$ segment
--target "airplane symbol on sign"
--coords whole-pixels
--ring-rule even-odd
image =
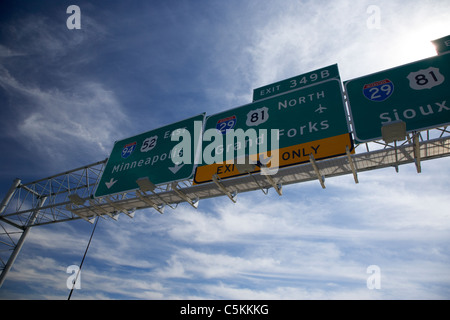
[[[322,113],[325,111],[322,111],[328,109],[326,107],[322,107],[320,103],[319,105],[319,108],[314,111],[317,112]]]

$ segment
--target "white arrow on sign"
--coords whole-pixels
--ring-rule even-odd
[[[266,158],[262,153],[260,156],[260,160],[261,164],[266,165],[271,161],[272,157],[272,156]]]
[[[184,163],[180,165],[178,164],[177,164],[173,167],[169,167],[168,169],[174,174],[176,174],[184,165]]]
[[[114,180],[114,178],[110,178],[112,179],[108,182],[105,182],[107,188],[109,189],[119,180]]]

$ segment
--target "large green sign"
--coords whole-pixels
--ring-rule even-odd
[[[407,132],[409,132],[442,126],[450,123],[450,53],[437,56],[358,78],[346,81],[345,86],[349,101],[349,106],[355,132],[355,139],[360,142],[365,142],[380,139],[382,126],[400,120],[406,123]]]
[[[450,51],[450,35],[447,36],[439,39],[437,39],[432,41],[436,48],[436,50],[438,54],[442,54],[446,52]]]
[[[136,181],[141,178],[147,178],[155,185],[191,178],[195,167],[195,159],[202,135],[202,131],[205,113],[197,116],[150,131],[116,142],[114,146],[95,193],[95,198],[111,194],[138,189],[139,187]],[[178,161],[175,165],[173,157],[182,157],[185,161]],[[186,147],[176,148],[182,142]],[[183,151],[187,154],[182,155]]]
[[[263,99],[293,90],[312,85],[331,79],[339,79],[340,77],[337,64],[335,64],[326,67],[303,74],[287,79],[271,84],[258,88],[253,90],[253,102]]]
[[[346,147],[352,150],[352,143],[349,132],[343,97],[341,84],[338,79],[331,79],[322,82],[259,101],[210,116],[206,120],[203,142],[203,164],[198,166],[194,179],[195,183],[210,182],[214,174],[221,178],[228,178],[242,174],[234,165],[229,164],[240,157],[252,155],[261,162],[271,159],[271,165],[275,163],[280,167],[297,164],[309,161],[312,153],[316,160],[346,154]],[[274,154],[268,151],[278,151],[278,158],[274,159]],[[240,131],[242,139],[234,139]],[[214,162],[206,160],[214,156]]]

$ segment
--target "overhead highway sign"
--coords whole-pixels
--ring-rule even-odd
[[[212,147],[203,138],[203,163],[197,167],[193,182],[198,183],[210,182],[215,174],[221,179],[243,175],[235,165],[243,156],[247,156],[250,160],[258,164],[253,172],[260,171],[264,165],[270,168],[279,168],[309,161],[311,153],[315,159],[323,159],[346,154],[346,148],[353,150],[352,140],[349,132],[342,92],[341,84],[338,79],[331,79],[262,100],[217,114],[208,117],[205,124],[205,134],[212,132],[221,143],[217,143]],[[204,161],[212,152],[216,158],[215,163]],[[240,130],[240,139],[234,140]]]
[[[202,136],[202,131],[205,114],[201,114],[194,117],[187,119],[116,142],[107,163],[94,197],[98,197],[140,188],[136,181],[142,178],[147,178],[155,185],[186,179],[192,176],[195,166],[195,159]],[[189,148],[176,148],[185,138],[191,141],[185,141]],[[177,163],[172,160],[174,156],[189,160]]]
[[[297,89],[315,84],[331,79],[339,79],[340,77],[338,68],[337,63],[326,67],[303,74],[271,84],[258,88],[253,90],[253,102],[283,93]]]
[[[355,139],[360,142],[366,142],[382,138],[381,130],[383,126],[396,121],[405,121],[407,133],[445,125],[450,123],[450,52],[411,63],[344,82],[349,101],[349,106],[355,132]]]

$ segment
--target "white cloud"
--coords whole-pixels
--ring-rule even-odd
[[[113,298],[161,299],[184,298],[249,299],[314,299],[447,298],[450,285],[448,266],[449,215],[447,208],[447,159],[423,162],[423,174],[416,175],[413,165],[400,167],[399,175],[392,169],[359,174],[360,183],[355,185],[351,176],[326,179],[327,189],[322,190],[317,181],[283,187],[284,196],[280,197],[271,190],[266,197],[259,191],[238,195],[238,204],[233,204],[225,197],[201,201],[197,211],[182,203],[174,212],[168,208],[163,216],[148,210],[138,211],[134,219],[121,216],[118,222],[100,220],[82,272],[82,290],[74,292],[74,298],[104,299]],[[400,3],[378,2],[382,12],[381,31],[367,30],[366,23],[368,2],[355,3],[350,1],[322,2],[310,1],[271,5],[268,9],[258,2],[260,17],[252,16],[253,27],[241,21],[227,24],[203,69],[198,69],[200,81],[188,80],[176,72],[177,84],[189,81],[189,88],[199,87],[207,95],[224,97],[224,102],[209,109],[230,107],[224,104],[242,99],[243,87],[255,87],[338,62],[343,78],[364,74],[401,61],[400,47],[413,51],[412,47],[400,45],[399,39],[411,41],[404,33],[418,34],[419,27],[408,22],[408,14],[413,13],[413,21],[440,10],[439,27],[445,26],[445,5],[428,7],[419,13],[418,3],[399,12]],[[56,79],[65,79],[64,86],[41,85],[23,77],[9,64],[0,67],[0,85],[15,97],[19,96],[27,103],[18,109],[18,133],[23,144],[31,142],[41,148],[40,152],[61,159],[79,149],[89,150],[95,159],[109,151],[109,143],[120,137],[129,120],[118,97],[105,83],[92,78],[80,82],[68,80],[68,69],[92,59],[91,55],[81,55],[71,66],[65,65],[54,73]],[[13,285],[28,283],[42,297],[66,298],[67,265],[80,261],[92,226],[80,221],[72,224],[33,228],[23,252],[23,259],[18,260],[7,280]],[[8,59],[31,53],[43,55],[47,50],[37,47],[40,41],[51,48],[50,66],[86,40],[81,33],[73,33],[75,46],[66,47],[65,32],[52,37],[43,20],[38,22],[38,32],[29,26],[16,32],[25,39],[36,33],[37,39],[27,51],[20,47],[0,46],[0,58]],[[380,265],[382,290],[370,290],[366,287],[367,265]],[[195,55],[195,45],[206,39],[197,37],[189,48],[189,59]],[[205,36],[206,18],[192,34]],[[216,77],[216,71],[224,80],[215,82],[223,86],[213,87],[208,81]],[[153,60],[168,62],[176,57],[161,50],[162,60]],[[170,64],[164,64],[164,79],[171,79]],[[173,64],[180,67],[191,61],[184,56]],[[174,87],[158,78],[158,87]],[[6,281],[6,294],[13,291]],[[63,163],[61,168],[70,169],[69,164]],[[398,33],[392,28],[404,26]],[[429,29],[424,27],[420,39]],[[135,43],[141,41],[136,32]]]
[[[286,186],[283,198],[276,195],[264,196],[257,191],[239,195],[237,205],[224,198],[201,201],[198,211],[182,205],[161,215],[149,210],[138,211],[134,219],[122,216],[118,222],[101,220],[88,255],[83,273],[83,290],[75,292],[74,297],[89,298],[133,297],[139,299],[203,298],[226,299],[352,299],[443,298],[450,281],[446,266],[448,251],[443,243],[448,241],[448,223],[443,219],[440,225],[432,221],[440,217],[433,210],[430,219],[411,218],[411,210],[422,200],[413,198],[420,193],[419,188],[410,191],[411,196],[403,201],[397,194],[408,189],[408,181],[422,178],[391,173],[400,183],[389,183],[382,189],[372,188],[383,181],[389,181],[388,175],[360,174],[360,184],[340,186],[349,176],[327,180],[327,189],[323,190],[313,184]],[[49,232],[50,228],[33,230],[29,240],[49,250],[69,250],[79,238],[77,228],[61,227],[61,231]],[[366,267],[372,264],[380,265],[382,290],[368,290]],[[19,270],[10,276],[15,281],[24,281],[44,271],[37,268],[34,275]],[[46,279],[46,286],[58,288],[68,275],[64,273],[56,280]],[[395,209],[390,212],[382,211],[384,202],[390,203]],[[360,210],[364,202],[366,206],[380,204],[371,211]],[[79,242],[77,246],[80,256],[84,245]],[[46,241],[45,237],[57,240],[53,243]],[[438,203],[445,203],[445,199],[437,198]],[[20,267],[32,270],[32,265]]]
[[[3,67],[0,79],[0,84],[5,88],[25,97],[28,107],[18,106],[16,116],[20,121],[17,126],[17,131],[11,134],[29,149],[41,155],[50,156],[55,159],[69,161],[70,154],[74,154],[75,150],[80,150],[84,154],[89,151],[98,155],[94,159],[99,159],[108,155],[113,141],[122,136],[120,132],[129,126],[128,118],[122,111],[122,106],[115,95],[101,84],[94,82],[84,82],[80,83],[69,91],[64,92],[56,88],[49,90],[40,89],[37,85],[27,85],[12,77]]]
[[[59,153],[60,148],[67,144],[77,144],[80,148],[87,145],[98,148],[101,153],[105,154],[109,152],[108,148],[122,126],[127,124],[126,116],[122,113],[120,105],[113,93],[98,83],[81,83],[74,92],[64,93],[57,90],[50,92],[45,92],[38,89],[26,89],[31,94],[30,99],[36,104],[38,111],[26,116],[18,128],[20,133],[26,138],[44,148],[53,149],[52,153]]]
[[[256,31],[251,44],[246,46],[246,50],[250,56],[252,80],[256,87],[284,79],[332,64],[338,63],[342,78],[346,80],[428,57],[436,54],[430,41],[446,35],[444,30],[448,28],[448,3],[436,3],[432,6],[427,6],[420,2],[411,3],[406,7],[403,2],[381,1],[356,1],[341,0],[339,1],[313,2],[287,2],[280,6],[272,9],[272,13]],[[381,19],[380,29],[371,30],[366,26],[371,14],[366,11],[371,4],[379,7]]]
[[[52,163],[64,161],[64,169],[69,168],[69,163],[78,163],[77,161],[71,162],[71,159],[90,153],[91,162],[102,159],[108,155],[112,147],[113,141],[123,137],[130,124],[128,117],[123,113],[121,104],[113,92],[100,83],[92,81],[87,81],[79,83],[67,91],[63,91],[57,88],[49,89],[42,89],[36,84],[27,85],[12,77],[7,70],[1,67],[0,80],[0,86],[6,89],[13,95],[22,97],[27,102],[17,105],[12,121],[13,124],[17,122],[15,130],[10,132],[11,138],[19,140],[20,144],[31,151],[41,156],[56,160]]]
[[[237,300],[354,300],[377,299],[382,299],[380,292],[369,290],[365,288],[356,289],[337,286],[331,283],[322,288],[305,288],[296,286],[276,287],[265,290],[245,288],[225,284],[223,283],[217,285],[209,285],[203,286],[203,290],[216,299]]]
[[[259,29],[255,37],[256,41],[246,48],[254,60],[252,74],[256,75],[254,81],[259,86],[303,73],[335,63],[343,59],[343,55],[351,44],[348,36],[351,31],[352,41],[358,41],[354,36],[360,37],[361,30],[365,30],[365,11],[366,7],[363,2],[329,1],[314,5],[307,1],[303,3],[293,2],[285,3],[277,9],[276,13]]]
[[[12,50],[12,49],[0,44],[0,58],[5,58],[12,57],[23,56],[23,54],[15,51],[16,50]]]
[[[17,22],[5,28],[5,43],[0,46],[0,58],[2,62],[0,69],[0,88],[3,88],[10,107],[4,110],[2,122],[9,128],[8,135],[22,146],[38,156],[48,159],[52,165],[64,164],[64,169],[79,163],[79,157],[90,155],[90,161],[97,161],[107,156],[114,142],[129,125],[128,117],[123,113],[123,107],[117,96],[106,84],[91,76],[79,76],[78,70],[85,67],[97,57],[84,48],[92,48],[108,34],[102,25],[97,23],[88,15],[83,15],[83,32],[71,32],[63,25],[59,27],[56,21],[42,15],[23,15]]]

